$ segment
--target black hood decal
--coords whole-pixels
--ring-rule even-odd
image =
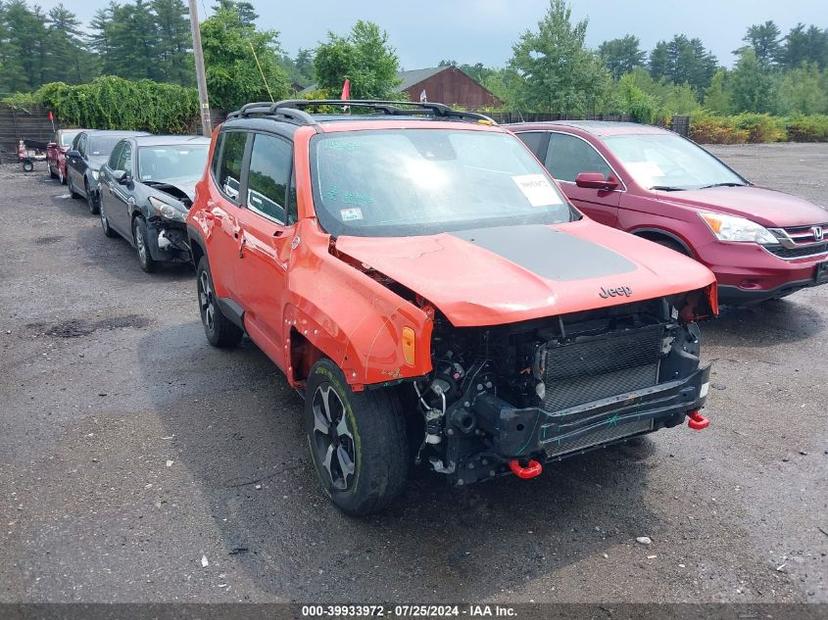
[[[475,229],[454,232],[450,234],[487,250],[541,277],[551,280],[564,281],[606,277],[636,271],[636,265],[624,257],[602,246],[544,225],[516,225]]]

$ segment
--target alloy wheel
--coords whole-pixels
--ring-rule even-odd
[[[203,322],[209,331],[213,333],[215,326],[215,303],[213,291],[211,285],[209,276],[206,270],[203,270],[198,281],[198,291],[200,308]]]
[[[318,386],[313,396],[312,406],[314,427],[312,433],[312,445],[319,461],[327,472],[334,489],[342,491],[347,490],[354,479],[355,467],[355,449],[354,438],[350,428],[344,405],[339,395],[329,382]]]
[[[142,265],[147,265],[147,249],[142,228],[136,221],[135,228],[135,243],[139,259]]]

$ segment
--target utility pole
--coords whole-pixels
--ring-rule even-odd
[[[200,108],[200,112],[202,127],[202,132],[204,136],[209,137],[212,131],[212,125],[208,97],[203,54],[200,33],[200,28],[196,3],[196,0],[189,0],[189,11],[191,24],[193,48]]]

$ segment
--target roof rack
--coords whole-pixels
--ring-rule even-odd
[[[303,108],[317,108],[321,106],[332,106],[368,109],[390,115],[430,115],[434,117],[476,121],[494,125],[496,122],[488,116],[478,113],[455,110],[441,103],[380,100],[337,100],[333,99],[315,100],[293,99],[274,102],[258,102],[246,104],[239,110],[228,115],[228,119],[262,116],[276,117],[298,125],[318,125],[317,119],[306,112]]]

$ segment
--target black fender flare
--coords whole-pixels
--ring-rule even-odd
[[[631,234],[644,238],[649,234],[665,237],[675,242],[684,249],[688,256],[695,257],[695,253],[682,238],[673,233],[661,228],[647,227],[643,227],[628,231]]]

